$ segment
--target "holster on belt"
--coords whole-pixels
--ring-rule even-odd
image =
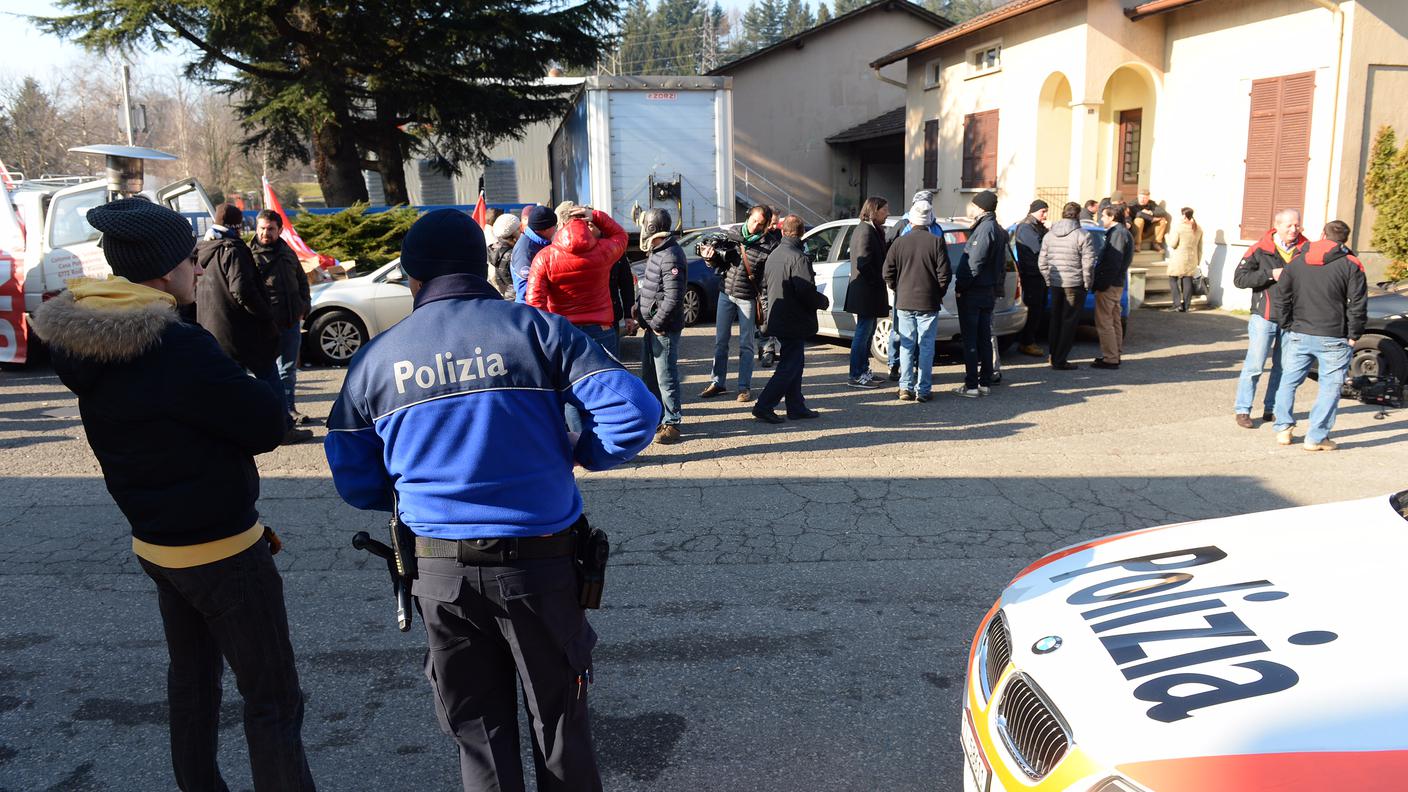
[[[393,585],[397,601],[398,628],[402,631],[406,631],[410,628],[414,611],[412,604],[412,582],[417,576],[417,568],[415,550],[415,534],[399,519],[399,503],[397,499],[388,525],[395,572]]]
[[[575,559],[579,575],[579,602],[582,607],[588,609],[599,609],[604,588],[605,574],[610,552],[608,536],[602,530],[590,527],[584,514],[578,521],[577,532],[577,545]]]

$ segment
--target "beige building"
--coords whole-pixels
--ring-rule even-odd
[[[1182,206],[1193,206],[1206,234],[1205,251],[1215,303],[1246,308],[1250,293],[1232,287],[1232,270],[1250,243],[1265,232],[1277,208],[1300,208],[1312,239],[1328,219],[1344,219],[1355,229],[1351,244],[1374,261],[1369,242],[1375,212],[1363,200],[1363,181],[1373,135],[1384,124],[1408,134],[1408,0],[1016,0],[873,61],[876,68],[907,64],[905,191],[935,187],[940,213],[962,215],[974,192],[996,188],[1002,222],[1020,220],[1033,196],[1051,202],[1100,198],[1121,190],[1129,200],[1144,186],[1175,215]]]
[[[879,0],[712,70],[709,75],[733,77],[734,150],[736,185],[740,204],[765,203],[800,214],[809,224],[855,214],[867,194],[879,194],[898,204],[904,199],[904,68],[901,64],[873,71],[867,63],[877,53],[950,27],[949,21],[905,0]]]

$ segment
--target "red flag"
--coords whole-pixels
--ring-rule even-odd
[[[296,232],[266,177],[263,181],[264,204],[266,208],[273,211],[279,215],[282,221],[282,229],[281,238],[292,248],[301,262],[312,263],[315,267],[330,268],[337,264],[336,260],[329,256],[319,254],[308,246]]]
[[[472,213],[472,217],[476,223],[482,228],[486,224],[487,218],[487,207],[483,190],[479,195],[474,209]]]

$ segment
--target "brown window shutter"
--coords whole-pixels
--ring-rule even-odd
[[[932,190],[938,188],[939,120],[925,121],[924,130],[923,188]]]
[[[1285,208],[1303,210],[1309,158],[1309,145],[1314,88],[1314,73],[1304,73],[1254,81],[1252,86],[1241,231],[1242,239],[1257,239],[1271,227],[1275,212]]]
[[[978,186],[995,189],[997,180],[997,162],[998,144],[999,110],[992,110],[984,114],[983,134],[982,183]]]
[[[967,189],[995,187],[997,167],[998,110],[966,115],[964,122],[964,135],[962,187]]]

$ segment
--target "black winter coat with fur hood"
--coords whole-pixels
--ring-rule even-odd
[[[249,376],[223,352],[211,334],[197,326],[181,322],[175,308],[161,301],[134,308],[93,309],[77,303],[72,292],[65,291],[36,311],[35,326],[52,351],[53,367],[65,386],[76,394],[87,439],[103,470],[107,488],[131,525],[134,537],[162,546],[185,546],[223,539],[249,529],[258,517],[259,476],[252,456],[275,449],[285,432],[283,398],[263,382]]]

